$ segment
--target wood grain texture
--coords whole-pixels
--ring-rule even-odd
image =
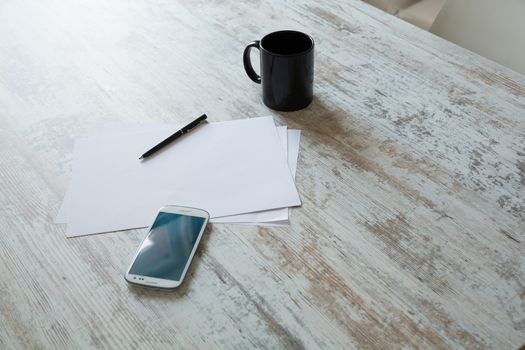
[[[4,0],[0,5],[0,333],[0,349],[121,348],[164,349],[183,348],[329,348],[416,348],[515,349],[525,343],[525,77],[357,1],[166,1]],[[303,130],[296,182],[304,206],[292,211],[290,228],[263,228],[217,224],[209,227],[184,285],[173,294],[127,287],[122,275],[145,231],[139,230],[68,239],[63,226],[52,223],[70,179],[74,140],[113,122],[150,123],[182,121],[204,112],[214,121],[273,115],[278,123]],[[246,78],[240,58],[245,44],[269,32],[289,28],[306,31],[316,39],[315,101],[306,110],[283,114],[266,109],[260,99],[260,87]]]

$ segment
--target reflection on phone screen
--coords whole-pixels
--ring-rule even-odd
[[[128,273],[177,281],[180,279],[205,220],[205,218],[184,215],[172,213],[160,212],[157,217],[147,237],[144,241],[136,258]]]

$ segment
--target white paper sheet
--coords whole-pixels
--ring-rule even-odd
[[[203,125],[146,161],[138,162],[138,156],[147,149],[173,132],[176,127],[133,133],[114,135],[104,135],[78,141],[75,149],[70,204],[67,216],[68,225],[67,234],[72,236],[142,227],[146,227],[158,208],[166,204],[183,205],[204,208],[214,217],[299,205],[300,200],[280,144],[272,117],[264,117]]]
[[[288,220],[288,212],[287,208],[281,208],[277,209],[273,209],[255,213],[247,213],[235,215],[214,218],[209,221],[215,223],[241,223],[256,222],[260,220],[267,221],[281,221]],[[287,130],[287,126],[278,126],[277,131],[284,154],[288,160],[288,147],[287,143],[288,141]]]
[[[260,225],[268,223],[273,223],[281,226],[289,224],[289,208],[279,208],[260,212],[235,215],[212,219],[211,222],[216,223],[241,223],[253,225]],[[293,178],[295,178],[300,139],[300,130],[287,130],[287,126],[278,126],[277,130],[280,141],[288,161],[288,165],[292,174]],[[69,185],[58,213],[55,219],[55,223],[63,224],[67,224],[67,214],[70,203],[71,190]],[[137,131],[136,127],[125,125],[116,125],[118,126],[108,128],[97,134],[110,133],[129,132]],[[291,151],[289,154],[289,148]]]
[[[269,210],[260,212],[243,214],[232,216],[216,218],[209,221],[215,223],[240,223],[252,225],[271,226],[284,226],[289,225],[289,208],[281,208],[279,209]],[[295,180],[300,142],[300,130],[291,130],[287,130],[286,145],[285,149],[287,150],[285,153],[287,157],[289,167],[293,177]]]

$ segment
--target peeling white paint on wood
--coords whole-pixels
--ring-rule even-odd
[[[4,1],[0,12],[0,348],[281,348],[479,348],[514,349],[525,343],[525,77],[357,1],[234,2],[214,1],[91,1]],[[153,123],[188,120],[204,111],[214,121],[273,114],[279,123],[303,130],[297,182],[304,206],[293,211],[291,228],[263,228],[229,225],[210,225],[184,286],[173,294],[127,287],[122,275],[145,231],[139,230],[65,240],[64,227],[52,223],[69,180],[74,140],[115,121]],[[309,108],[292,114],[269,111],[260,100],[260,88],[246,77],[240,60],[244,45],[268,32],[286,27],[306,31],[316,39],[315,100]]]

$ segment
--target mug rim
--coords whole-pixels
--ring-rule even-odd
[[[303,55],[313,50],[315,45],[315,43],[312,37],[306,33],[294,30],[278,30],[280,31],[276,31],[266,34],[260,41],[260,47],[261,49],[269,54],[276,56],[291,57],[296,56]],[[279,33],[291,33],[300,34],[306,37],[310,40],[311,44],[309,48],[305,50],[296,53],[288,54],[282,54],[276,53],[267,49],[263,46],[263,43],[266,38],[271,35],[277,34]]]

